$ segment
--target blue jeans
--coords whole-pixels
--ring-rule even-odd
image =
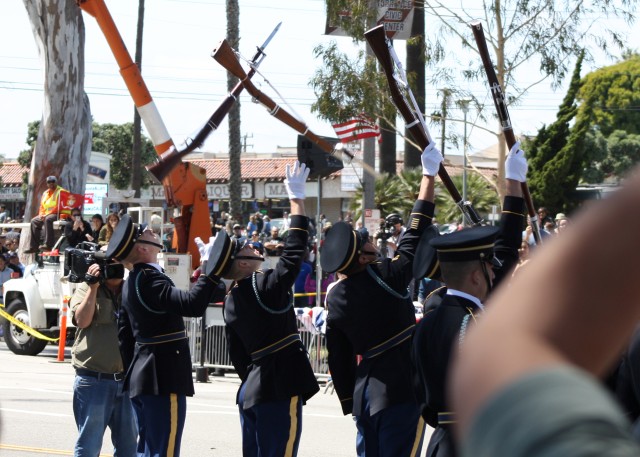
[[[73,408],[75,420],[80,434],[75,445],[74,456],[79,457],[97,457],[100,453],[104,433],[108,425],[111,431],[111,438],[114,449],[114,456],[127,457],[136,455],[137,426],[135,421],[133,408],[128,393],[122,391],[123,381],[100,379],[93,377],[76,375],[74,383]]]

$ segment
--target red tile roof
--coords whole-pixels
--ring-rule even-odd
[[[242,181],[269,180],[283,180],[285,176],[285,168],[287,164],[291,164],[295,158],[291,157],[285,157],[281,158],[253,158],[241,159]],[[229,178],[229,159],[204,159],[202,160],[191,160],[191,162],[205,169],[208,182],[226,182]],[[336,177],[340,172],[336,172],[328,177],[332,179]]]
[[[286,165],[292,163],[292,157],[284,157],[282,158],[251,158],[241,159],[242,178],[244,182],[259,180],[284,180]],[[229,159],[200,159],[191,161],[206,170],[207,181],[215,183],[229,181]],[[3,186],[15,187],[22,185],[22,174],[30,170],[26,167],[22,167],[16,162],[4,162],[0,168],[0,177]],[[462,166],[448,165],[447,170],[451,176],[462,175]],[[486,177],[492,180],[496,180],[496,170],[483,168],[478,170]],[[403,162],[398,161],[396,166],[398,174],[403,168]],[[341,172],[337,172],[329,176],[330,180],[336,178]]]
[[[3,162],[0,168],[0,176],[1,182],[4,187],[18,187],[22,185],[22,175],[29,172],[29,168],[20,166],[17,162]]]

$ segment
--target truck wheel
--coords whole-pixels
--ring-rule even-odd
[[[9,321],[5,319],[3,323],[4,337],[7,347],[14,353],[18,355],[37,355],[46,347],[47,341],[38,339],[29,334]],[[6,312],[18,320],[28,325],[30,322],[26,306],[21,299],[14,299],[6,309]]]

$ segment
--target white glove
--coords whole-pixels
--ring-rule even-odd
[[[520,142],[518,141],[513,146],[509,152],[505,162],[505,178],[518,181],[522,183],[526,182],[526,177],[528,166],[525,156],[525,152],[520,149]]]
[[[430,176],[434,176],[438,173],[443,157],[440,151],[435,147],[435,143],[432,142],[426,147],[421,155],[421,160],[423,171],[423,175]]]
[[[200,263],[204,262],[208,260],[211,250],[215,240],[215,236],[209,237],[209,243],[205,244],[200,237],[195,237],[194,241],[198,248],[200,255]]]
[[[293,170],[290,170],[290,165],[287,163],[285,172],[286,178],[284,181],[289,199],[305,199],[305,183],[311,170],[303,163],[296,161],[293,166]]]

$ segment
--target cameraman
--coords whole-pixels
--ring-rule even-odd
[[[76,338],[72,350],[72,363],[76,371],[73,398],[73,411],[79,433],[74,452],[75,456],[95,456],[99,454],[102,446],[102,438],[108,425],[111,430],[114,455],[132,456],[136,454],[137,429],[132,405],[128,394],[123,391],[124,370],[119,350],[117,328],[117,319],[120,308],[124,269],[120,264],[107,264],[104,269],[108,280],[97,262],[88,267],[84,282],[77,287],[70,301],[72,321],[77,328]]]
[[[385,219],[385,225],[391,235],[391,236],[387,241],[387,245],[390,256],[392,259],[394,257],[396,249],[399,244],[402,237],[406,231],[406,229],[403,225],[403,221],[401,216],[397,213],[393,213],[388,215]]]
[[[82,214],[80,208],[74,208],[72,211],[72,222],[68,223],[65,227],[64,233],[69,246],[74,247],[78,244],[88,240],[87,235],[92,235],[92,231],[90,223],[86,221],[82,218]]]

